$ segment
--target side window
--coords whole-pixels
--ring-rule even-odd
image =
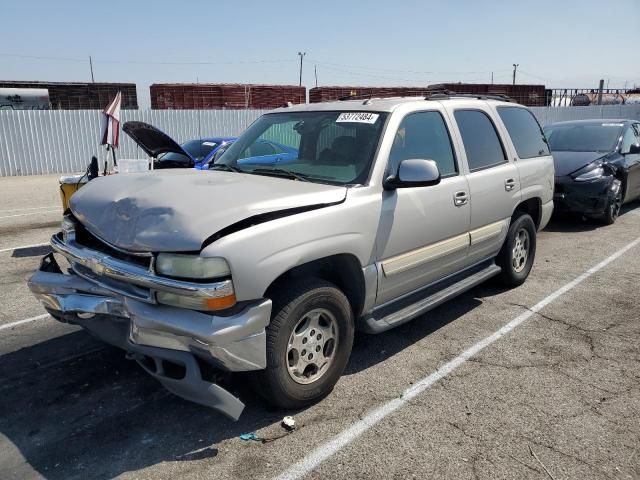
[[[247,157],[256,157],[263,156],[272,155],[276,153],[274,147],[270,144],[265,141],[260,141],[258,140],[249,147],[245,152],[247,155]]]
[[[498,107],[497,111],[509,134],[520,159],[525,159],[549,155],[549,149],[544,137],[542,130],[537,121],[531,112],[523,108],[515,107]]]
[[[631,145],[638,143],[638,139],[632,127],[628,127],[625,132],[622,141],[620,152],[623,153],[629,153]]]
[[[297,128],[299,121],[289,121],[291,122],[278,123],[271,126],[258,138],[261,140],[270,141],[298,149],[300,147],[301,135]]]
[[[389,167],[391,172],[396,172],[400,160],[411,159],[428,159],[436,161],[442,177],[458,174],[458,172],[450,137],[442,116],[439,112],[431,111],[429,112],[417,112],[406,116],[402,121],[396,134],[389,158]]]
[[[469,165],[470,171],[475,171],[504,163],[507,159],[504,149],[492,122],[485,112],[477,110],[457,110],[454,114],[456,120],[461,134]]]

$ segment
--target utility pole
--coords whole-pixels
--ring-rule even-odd
[[[306,52],[298,52],[298,54],[300,57],[300,61],[299,80],[299,86],[302,86],[302,75],[303,59],[306,54]]]
[[[493,86],[494,82],[494,72],[491,72],[491,83]]]
[[[518,68],[519,64],[513,64],[514,69],[513,70],[513,85],[517,84],[516,83],[516,78],[517,66]]]
[[[602,104],[602,100],[604,84],[604,79],[601,79],[599,83],[598,96],[598,105],[600,105]]]
[[[89,60],[90,66],[91,78],[93,84],[94,82],[94,76],[92,62],[92,58],[93,57],[89,56]]]
[[[316,89],[318,86],[317,69],[317,65],[314,65],[315,84]],[[625,84],[625,89],[626,87],[626,82]]]

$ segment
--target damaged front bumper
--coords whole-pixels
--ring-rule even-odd
[[[61,321],[80,325],[101,340],[124,349],[150,374],[176,395],[217,410],[237,421],[244,407],[241,401],[223,388],[203,378],[202,366],[206,364],[223,371],[247,371],[264,369],[266,365],[266,327],[270,321],[271,301],[266,299],[247,304],[227,317],[152,303],[116,292],[93,280],[82,277],[72,270],[67,273],[62,272],[53,255],[43,257],[39,270],[33,274],[28,283],[30,289],[53,317]]]

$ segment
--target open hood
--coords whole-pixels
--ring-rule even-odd
[[[123,124],[123,131],[130,137],[151,157],[156,158],[163,153],[172,152],[184,155],[196,163],[192,156],[187,152],[174,140],[162,131],[151,125],[143,122],[135,121],[130,121]]]
[[[258,175],[216,171],[203,172],[189,169],[106,176],[94,179],[72,196],[70,207],[74,215],[91,233],[114,246],[135,252],[175,252],[200,251],[205,241],[233,224],[240,229],[277,217],[276,212],[284,216],[341,202],[345,199],[348,188]]]

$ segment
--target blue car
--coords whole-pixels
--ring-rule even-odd
[[[189,140],[181,145],[159,129],[144,122],[130,121],[123,124],[123,131],[133,139],[154,161],[154,169],[175,168],[194,168],[200,170],[207,170],[212,163],[223,154],[230,145],[235,141],[235,137],[204,137],[200,139]],[[244,156],[238,163],[244,165],[274,165],[278,163],[285,163],[297,159],[298,153],[297,149],[268,140],[260,140],[255,142],[244,152]]]
[[[235,137],[204,137],[200,139],[190,140],[180,145],[168,135],[157,128],[144,122],[130,121],[123,124],[123,131],[132,138],[145,153],[154,159],[154,168],[201,168],[212,160],[217,151],[226,147],[228,143],[234,141]]]

